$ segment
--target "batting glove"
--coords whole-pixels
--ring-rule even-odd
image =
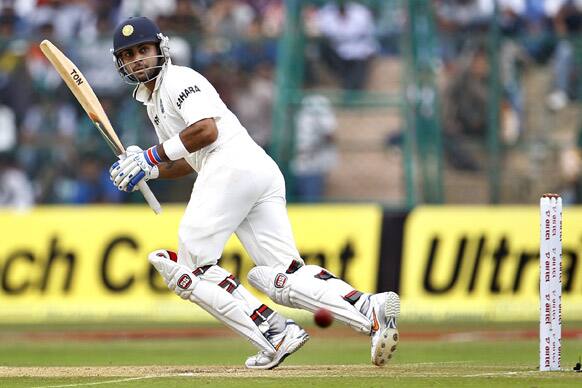
[[[137,186],[141,180],[147,181],[158,178],[159,174],[159,170],[157,166],[161,161],[154,147],[144,150],[137,146],[129,146],[125,154],[116,162],[110,167],[110,178],[118,189],[122,191],[131,192],[137,190]]]

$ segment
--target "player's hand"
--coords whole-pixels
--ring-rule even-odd
[[[110,177],[116,187],[120,190],[130,192],[137,190],[137,186],[141,180],[147,181],[152,179],[156,179],[159,175],[159,171],[157,165],[160,162],[156,159],[151,157],[153,154],[152,148],[144,151],[137,146],[131,146],[127,148],[125,155],[121,156],[119,161],[115,162],[110,169]]]
[[[121,181],[125,175],[120,166],[120,163],[128,157],[133,156],[138,153],[142,153],[143,151],[139,146],[133,145],[126,149],[125,153],[120,155],[118,160],[114,163],[112,165],[109,170],[110,174],[110,179],[113,183],[119,190],[126,191],[120,185]]]

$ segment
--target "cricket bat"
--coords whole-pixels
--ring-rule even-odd
[[[102,135],[117,157],[125,152],[125,149],[112,126],[102,106],[88,82],[78,68],[52,43],[48,40],[43,40],[40,44],[40,48],[44,54],[54,67]],[[161,211],[161,206],[146,183],[143,180],[137,185],[151,209],[158,215]]]

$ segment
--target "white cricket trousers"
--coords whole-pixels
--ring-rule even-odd
[[[257,266],[289,266],[293,259],[302,261],[296,247],[286,209],[285,188],[284,178],[275,162],[246,134],[240,134],[209,154],[197,177],[188,205],[179,227],[179,262],[191,268],[217,264],[226,243],[234,232]]]

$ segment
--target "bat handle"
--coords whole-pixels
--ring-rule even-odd
[[[138,183],[138,187],[146,201],[155,214],[160,214],[162,210],[161,206],[159,202],[145,181],[142,180]],[[116,150],[116,154],[120,160],[124,160],[126,157],[125,151],[122,147],[120,150]]]
[[[159,202],[156,198],[151,190],[145,181],[144,182],[143,180],[138,183],[138,187],[151,209],[156,213],[154,214],[160,214],[162,210],[161,206]]]

